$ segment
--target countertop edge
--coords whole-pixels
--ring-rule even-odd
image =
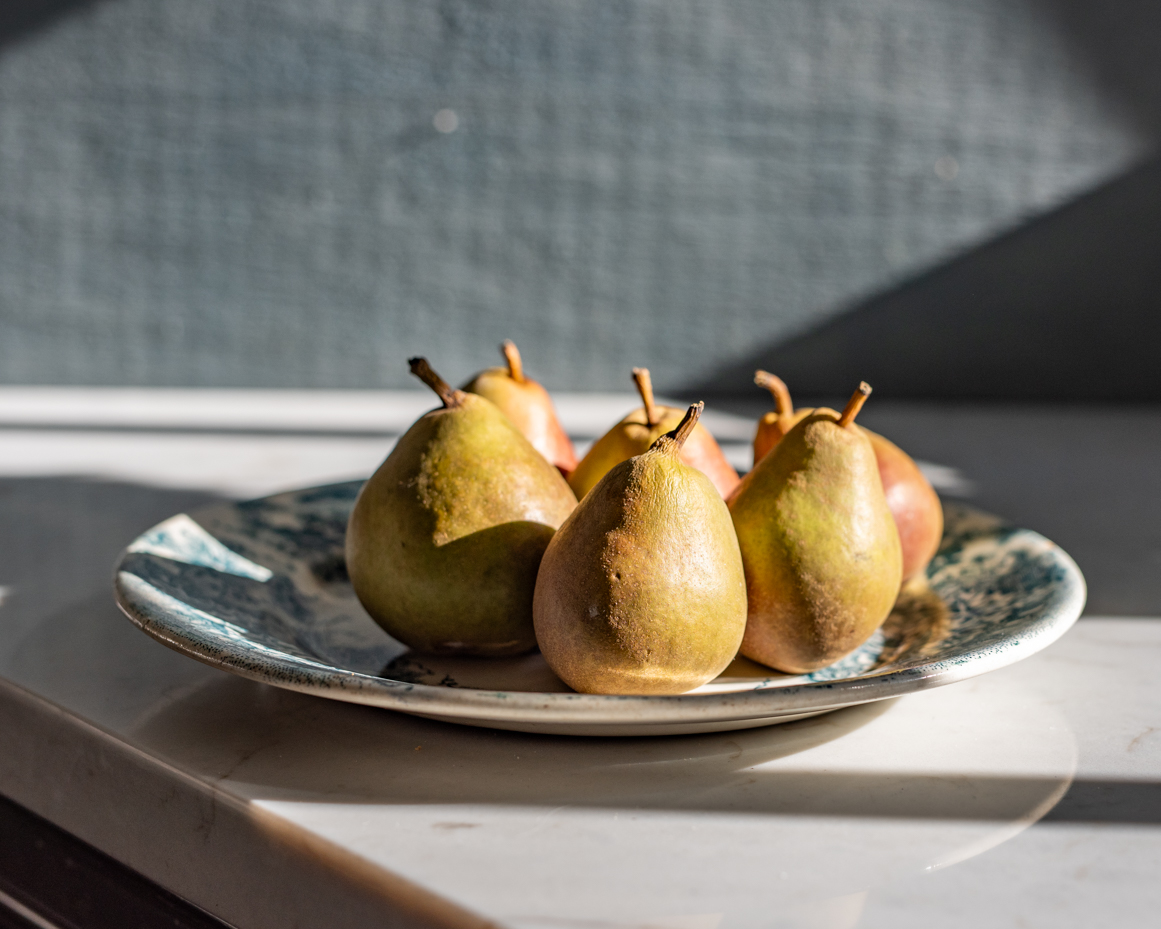
[[[0,793],[216,917],[248,929],[286,929],[297,926],[360,927],[489,929],[495,924],[272,813],[246,803],[140,751],[125,742],[7,680],[0,678],[0,740],[10,749],[0,755]]]

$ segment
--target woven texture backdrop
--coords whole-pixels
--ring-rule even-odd
[[[516,337],[532,372],[558,388],[627,389],[629,366],[648,364],[662,386],[693,382],[738,357],[819,324],[848,306],[1113,176],[1138,156],[1140,140],[1054,25],[1028,0],[479,0],[198,0],[106,0],[83,5],[0,47],[0,375],[3,382],[291,386],[410,386],[403,359],[424,352],[452,380],[496,361],[495,342]],[[439,132],[432,121],[445,108],[457,114],[455,131]]]

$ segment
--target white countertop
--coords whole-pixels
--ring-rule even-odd
[[[0,389],[0,743],[0,791],[228,922],[244,927],[501,924],[522,929],[829,927],[1150,925],[1161,910],[1161,612],[1087,619],[1042,654],[1003,671],[929,692],[768,729],[669,739],[590,740],[523,735],[439,724],[277,690],[237,679],[169,651],[132,627],[113,606],[108,579],[116,552],[149,524],[222,495],[249,495],[366,473],[384,455],[394,433],[427,404],[421,395],[240,392],[223,403],[221,393],[140,392]],[[559,403],[567,426],[589,438],[621,413],[624,399],[571,397]],[[990,482],[930,444],[923,450],[965,488]],[[750,424],[721,416],[718,434],[742,447]],[[895,406],[896,438],[929,414]],[[1011,413],[959,412],[971,429]]]

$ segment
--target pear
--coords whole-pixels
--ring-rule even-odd
[[[423,415],[407,431],[357,496],[346,533],[346,561],[353,588],[364,608],[386,632],[417,651],[493,656],[522,653],[536,646],[532,620],[532,598],[540,560],[555,531],[577,504],[565,481],[494,404],[482,397],[450,388],[421,357],[410,360],[411,370],[435,391],[444,405]]]
[[[756,465],[795,425],[812,412],[809,407],[794,411],[788,388],[780,378],[763,370],[755,371],[754,383],[770,391],[775,401],[775,410],[764,414],[759,421],[753,444],[754,464]]]
[[[719,676],[735,656],[746,626],[746,590],[741,555],[728,510],[707,475],[682,461],[679,450],[694,432],[703,404],[692,405],[675,430],[658,438],[646,452],[614,465],[587,495],[549,543],[537,580],[533,610],[537,640],[552,670],[571,687],[582,692],[616,694],[680,694]]]
[[[883,436],[863,428],[871,441],[888,505],[894,517],[902,546],[904,582],[924,576],[925,570],[942,542],[944,523],[942,505],[936,492],[913,459],[905,452]]]
[[[499,346],[508,366],[489,368],[478,373],[462,390],[485,397],[501,409],[538,451],[566,477],[577,467],[577,460],[572,443],[558,420],[551,398],[543,386],[525,375],[519,350],[511,340],[506,340]]]
[[[898,531],[885,497],[871,440],[853,421],[871,389],[864,382],[841,414],[819,407],[803,419],[746,476],[729,504],[745,567],[749,615],[741,652],[749,658],[788,673],[805,673],[825,667],[861,645],[888,617],[902,583],[902,555]]]
[[[871,440],[888,504],[895,519],[902,547],[904,582],[921,576],[940,545],[943,533],[943,511],[938,495],[912,458],[888,439],[868,429],[860,427]],[[755,373],[755,384],[770,390],[775,400],[775,411],[765,414],[759,422],[753,445],[755,464],[771,451],[792,427],[814,411],[810,408],[793,409],[789,392],[783,381],[770,373],[760,370]]]
[[[635,409],[593,444],[569,478],[569,482],[578,499],[582,499],[610,469],[619,463],[647,451],[659,437],[673,431],[682,419],[685,412],[678,408],[655,404],[649,370],[644,368],[633,368],[633,378],[643,402],[642,407]],[[724,499],[738,486],[739,477],[708,430],[698,423],[681,450],[681,458],[687,464],[700,470],[708,476]]]

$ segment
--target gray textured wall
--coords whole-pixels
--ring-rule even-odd
[[[762,346],[795,336],[863,299],[1114,176],[1141,154],[1145,136],[1047,3],[1024,0],[493,0],[199,0],[102,0],[37,24],[0,45],[0,381],[34,383],[393,386],[408,384],[403,358],[423,351],[452,379],[494,361],[494,343],[508,335],[520,341],[532,371],[557,387],[624,389],[630,365],[649,364],[662,386],[697,382]],[[436,132],[432,115],[448,107],[459,116],[455,132]]]

